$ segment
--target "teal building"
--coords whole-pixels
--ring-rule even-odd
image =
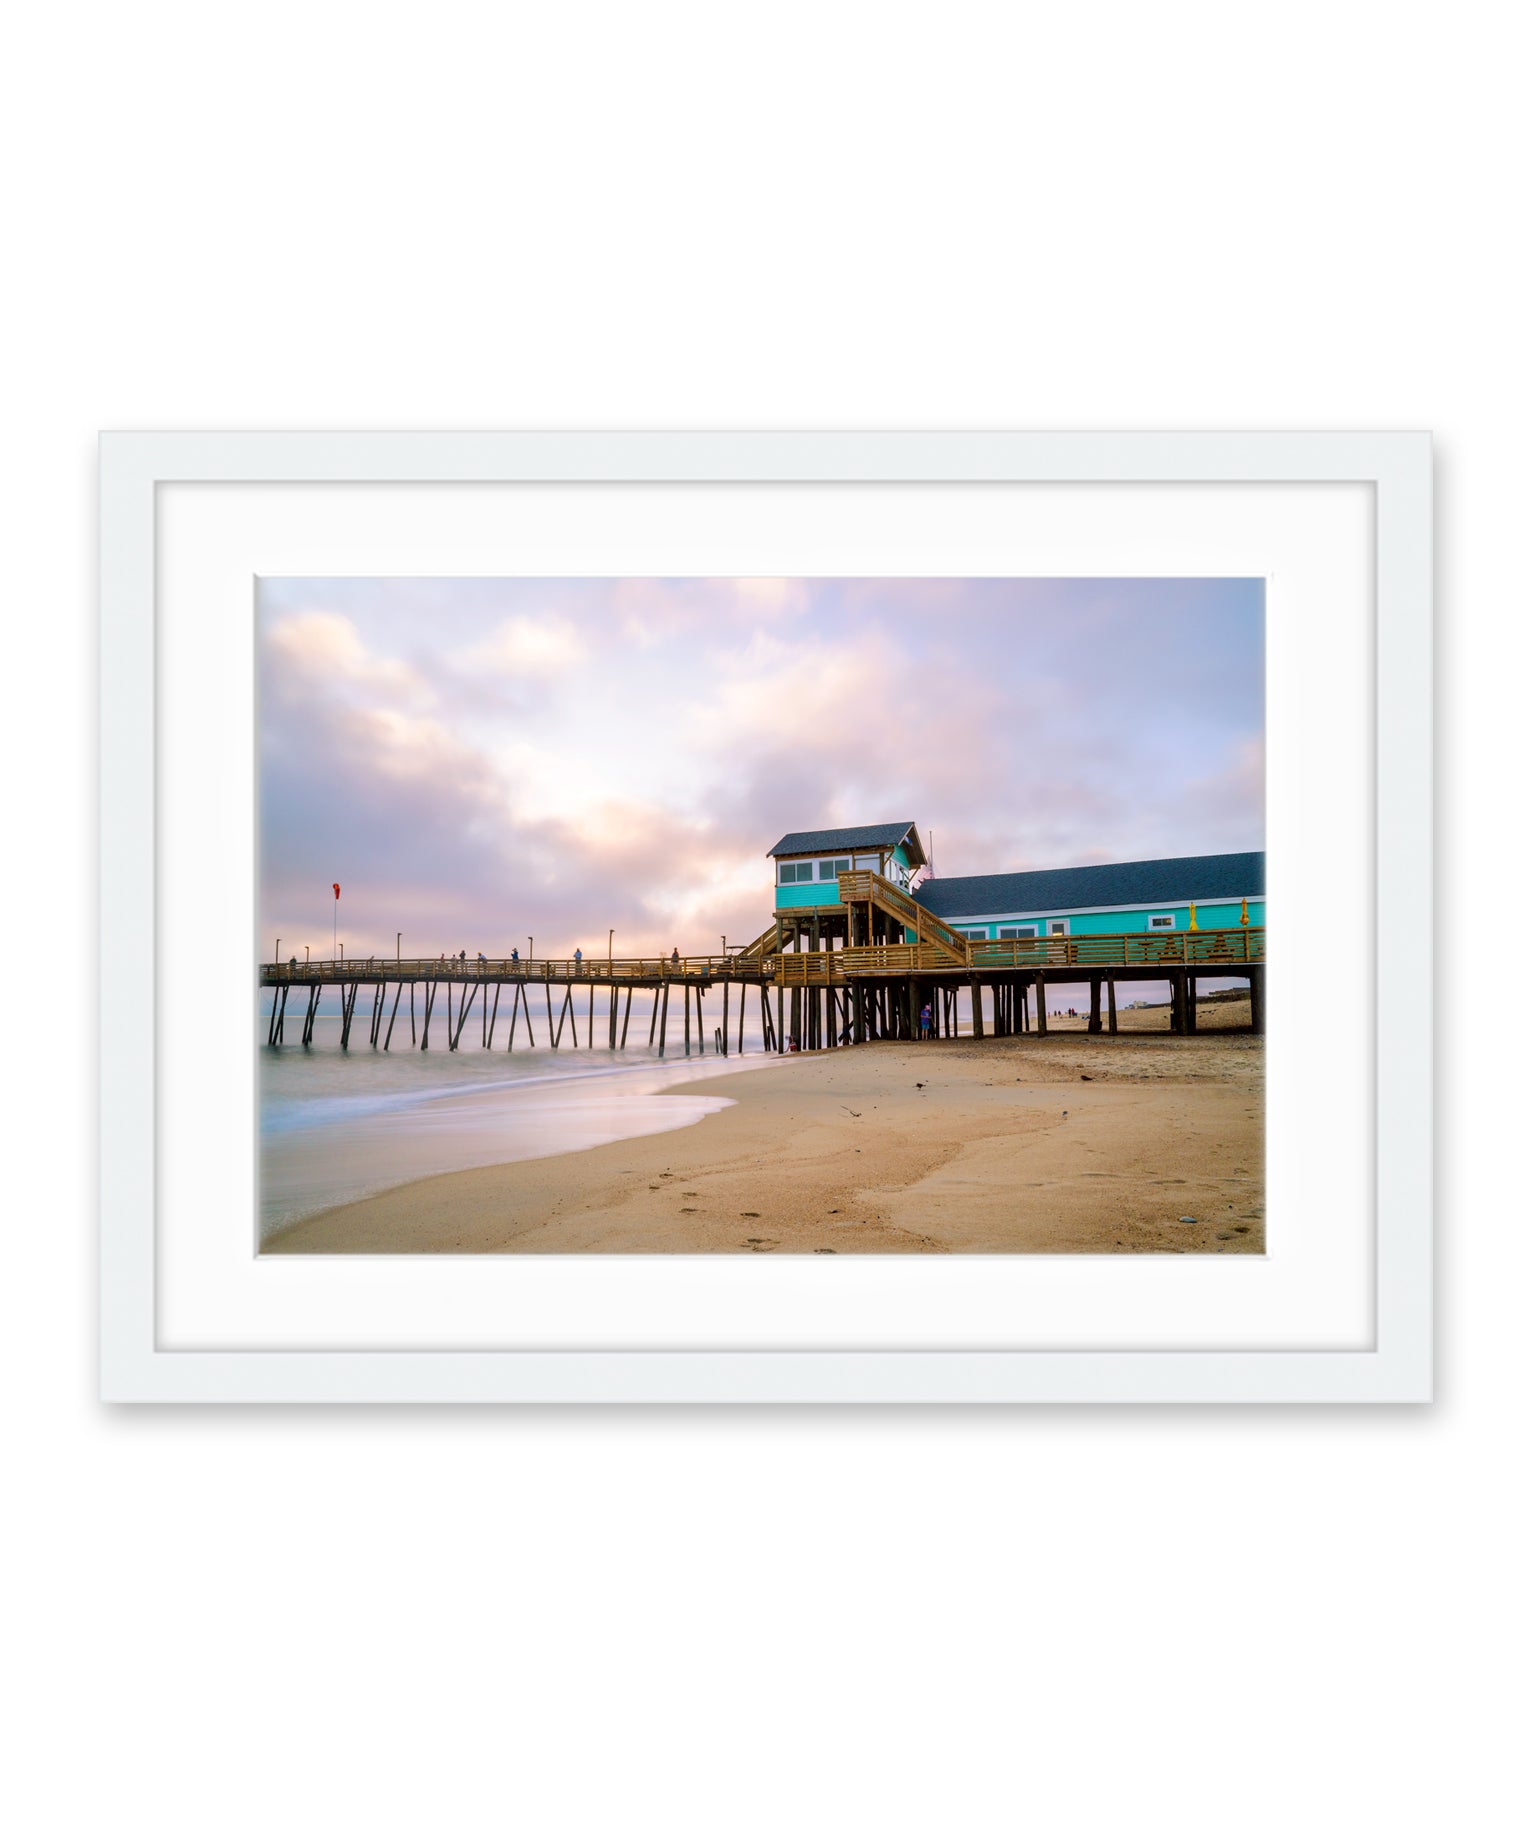
[[[1228,853],[935,879],[915,823],[901,822],[785,834],[768,852],[774,863],[774,922],[766,933],[764,947],[829,949],[861,940],[914,941],[933,934],[929,919],[938,919],[942,937],[1003,941],[1055,936],[1116,935],[1264,926],[1264,852]],[[847,907],[838,888],[841,874],[868,870],[898,889],[908,901]]]

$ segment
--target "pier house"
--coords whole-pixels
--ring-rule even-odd
[[[1230,929],[1264,924],[1264,853],[1252,852],[1128,862],[1025,872],[928,879],[915,894],[920,904],[974,940],[995,941],[1049,937]]]
[[[840,890],[840,878],[853,873],[869,873],[907,894],[928,863],[914,822],[902,821],[855,827],[786,833],[768,852],[774,864],[774,923],[766,934],[773,949],[824,950],[851,945],[851,918]],[[884,914],[871,920],[878,933],[864,936],[863,941],[904,941],[901,920]]]

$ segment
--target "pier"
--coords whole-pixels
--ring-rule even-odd
[[[962,1036],[960,998],[970,999],[970,1035],[983,1037],[986,995],[997,1037],[1048,1032],[1050,990],[1065,983],[1090,988],[1089,1033],[1118,1032],[1117,982],[1168,982],[1173,1033],[1195,1032],[1197,977],[1243,980],[1251,992],[1251,1030],[1264,1030],[1265,927],[1024,937],[1006,941],[974,940],[944,925],[883,879],[852,872],[843,916],[818,915],[809,925],[782,916],[752,945],[704,957],[540,959],[378,958],[264,963],[259,986],[272,992],[267,1043],[285,1044],[292,995],[301,1045],[310,1045],[323,992],[340,990],[343,1048],[357,1042],[383,1051],[400,1041],[425,1050],[434,1042],[458,1051],[466,1027],[479,1032],[482,1048],[505,1044],[579,1045],[576,995],[588,989],[587,1045],[601,1028],[608,1049],[623,1049],[648,1012],[647,1046],[664,1056],[670,1029],[687,1052],[742,1053],[750,1033],[766,1052],[919,1037],[922,1008],[931,1007],[931,1037]],[[881,920],[900,922],[912,941],[895,940]],[[917,930],[905,922],[909,906],[920,913]]]

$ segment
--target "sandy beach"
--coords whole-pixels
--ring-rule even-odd
[[[1120,1035],[1089,1037],[1081,1021],[1055,1019],[1050,1035],[921,1044],[880,1043],[788,1057],[769,1068],[736,1073],[729,1062],[676,1088],[732,1098],[737,1105],[684,1128],[566,1154],[435,1176],[316,1214],[269,1237],[263,1253],[650,1253],[1069,1252],[1160,1251],[1257,1252],[1263,1250],[1263,1039],[1225,1030],[1248,1019],[1245,1002],[1202,1003],[1196,1039],[1167,1036],[1167,1009],[1127,1011]]]

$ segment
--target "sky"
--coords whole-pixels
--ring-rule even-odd
[[[753,939],[771,920],[774,869],[764,855],[785,832],[884,821],[916,821],[942,877],[1264,847],[1263,582],[1250,579],[260,579],[258,586],[259,941],[283,941],[282,955],[331,952],[333,881],[343,887],[336,930],[349,955],[402,954],[528,954],[604,953],[612,927],[615,955],[700,954]]]

